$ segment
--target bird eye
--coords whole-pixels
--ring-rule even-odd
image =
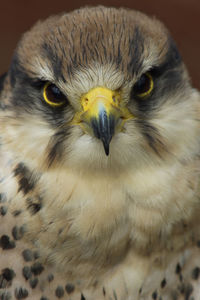
[[[134,95],[140,98],[143,98],[149,95],[152,91],[154,87],[154,84],[153,79],[150,73],[148,72],[144,74],[140,77],[140,78],[135,84],[133,88],[133,91]]]
[[[60,90],[55,84],[48,82],[44,85],[43,92],[43,97],[46,103],[47,103],[51,106],[55,107],[59,107],[62,106],[68,102],[67,98]]]

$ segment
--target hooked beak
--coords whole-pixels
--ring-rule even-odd
[[[99,112],[99,114],[98,119],[94,118],[95,119],[91,119],[91,124],[95,137],[96,137],[102,141],[106,155],[109,155],[109,146],[112,138],[115,132],[116,122],[117,121],[112,114],[108,115],[104,108]]]
[[[129,119],[133,118],[133,116],[126,107],[122,107],[121,98],[120,93],[103,87],[98,87],[91,90],[81,98],[81,103],[83,111],[76,113],[72,122],[73,125],[80,125],[83,130],[91,135],[93,135],[102,141],[106,155],[109,156],[109,146],[113,136],[115,133],[121,131],[125,122]]]

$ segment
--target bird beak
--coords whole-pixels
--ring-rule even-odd
[[[82,96],[81,101],[82,111],[76,113],[72,122],[73,125],[80,125],[83,130],[87,133],[94,136],[102,141],[106,155],[109,155],[109,146],[112,138],[115,133],[121,131],[123,127],[125,121],[133,117],[126,107],[122,107],[121,98],[120,93],[103,87],[98,87],[91,90],[86,94]]]

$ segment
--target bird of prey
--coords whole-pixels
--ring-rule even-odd
[[[200,93],[192,87],[188,73],[175,44],[168,31],[161,22],[142,13],[127,9],[108,8],[100,6],[82,8],[69,13],[54,16],[36,24],[30,31],[24,34],[15,51],[8,72],[1,77],[0,92],[0,244],[0,295],[2,300],[18,299],[43,300],[65,299],[72,300],[152,300],[200,299],[198,280],[200,269],[200,190],[199,186],[200,172]]]

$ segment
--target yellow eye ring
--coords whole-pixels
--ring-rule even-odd
[[[63,106],[67,102],[67,98],[59,89],[56,85],[50,82],[48,82],[44,85],[43,92],[43,97],[46,103],[50,105],[50,106],[57,107]]]
[[[134,93],[137,97],[142,98],[144,98],[151,94],[152,91],[154,87],[154,82],[152,76],[149,72],[146,72],[146,73],[142,75],[138,81],[136,83],[134,87]]]

